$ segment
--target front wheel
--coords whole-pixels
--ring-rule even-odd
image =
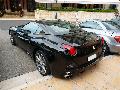
[[[39,51],[36,52],[35,57],[35,61],[37,68],[41,75],[42,74],[44,76],[49,75],[50,74],[50,70],[47,58],[43,52],[39,50]]]

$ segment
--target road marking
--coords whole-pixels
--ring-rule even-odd
[[[40,74],[37,70],[36,71],[30,72],[23,75],[18,76],[4,81],[0,82],[0,90],[20,90],[33,84],[41,82],[48,80],[52,78],[52,76],[44,76],[44,77],[41,75]]]

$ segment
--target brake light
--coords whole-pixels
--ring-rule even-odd
[[[120,36],[115,36],[114,38],[119,44],[120,42]]]
[[[104,38],[102,36],[101,43],[103,46],[104,44]]]
[[[63,46],[65,50],[69,50],[67,51],[69,55],[74,56],[77,54],[77,51],[73,46],[65,44]]]

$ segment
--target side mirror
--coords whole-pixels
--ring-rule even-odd
[[[31,33],[32,32],[28,30],[24,30],[24,35],[29,36],[27,35]]]
[[[85,26],[79,25],[79,27],[84,28],[85,28]]]
[[[41,32],[40,30],[40,34],[44,34],[46,33],[42,30]]]

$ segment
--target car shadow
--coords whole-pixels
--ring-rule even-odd
[[[104,54],[104,57],[107,56],[111,55],[115,55],[119,56],[120,54],[118,53],[108,52],[110,53]]]

